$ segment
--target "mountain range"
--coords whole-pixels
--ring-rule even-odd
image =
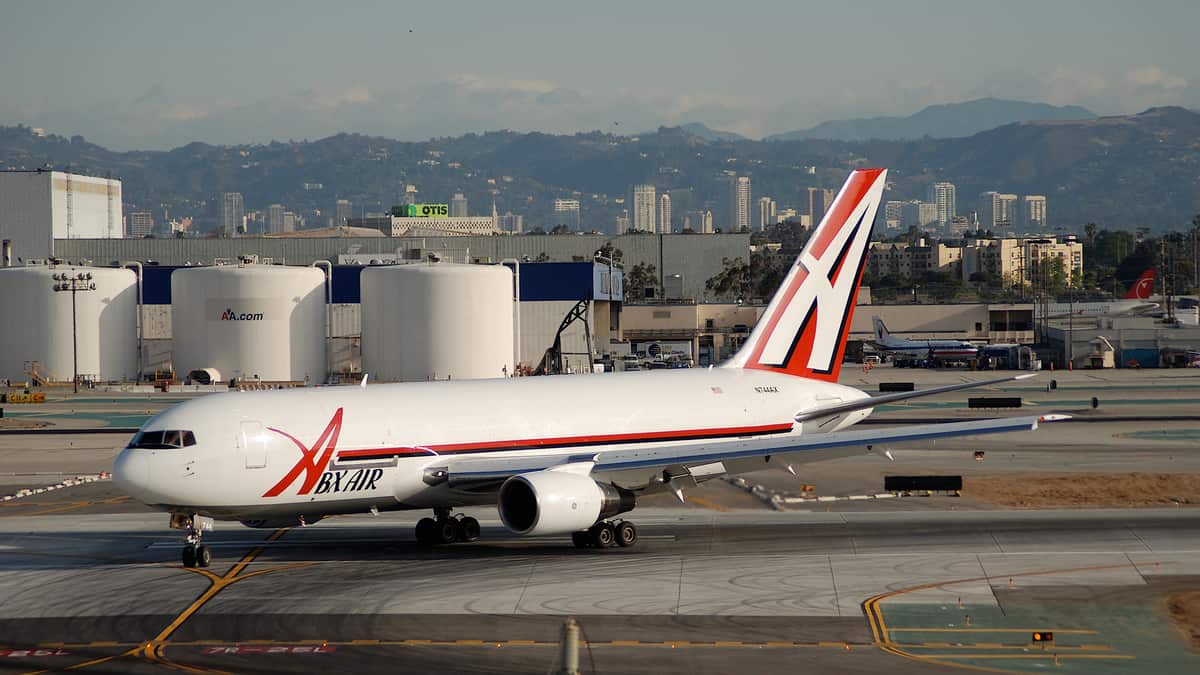
[[[633,184],[651,183],[671,195],[676,228],[690,209],[711,209],[718,226],[727,225],[730,175],[750,175],[754,200],[769,194],[781,208],[805,209],[808,186],[837,188],[850,168],[874,165],[890,168],[888,199],[924,199],[930,182],[946,179],[957,184],[959,213],[969,214],[983,190],[1047,195],[1050,223],[1077,232],[1086,221],[1113,228],[1144,226],[1160,229],[1183,228],[1200,209],[1200,113],[1168,106],[1133,115],[1076,120],[1016,122],[965,137],[854,141],[821,140],[763,141],[702,137],[684,128],[667,127],[634,138],[598,132],[562,135],[500,131],[414,143],[347,133],[312,141],[225,146],[194,143],[168,151],[115,152],[76,137],[39,134],[28,127],[0,127],[0,169],[55,168],[122,178],[126,209],[151,210],[157,216],[193,216],[201,226],[217,221],[221,192],[242,192],[248,212],[277,202],[322,224],[337,199],[351,199],[355,213],[383,211],[400,200],[411,184],[421,202],[447,202],[454,192],[464,192],[474,214],[490,213],[493,197],[499,211],[524,214],[526,229],[552,226],[555,198],[580,199],[583,228],[610,231],[618,216],[630,208],[628,191]]]
[[[1096,115],[1085,108],[1078,106],[1055,106],[1050,104],[990,98],[984,98],[960,103],[931,105],[907,117],[891,116],[828,121],[807,129],[768,136],[765,140],[779,141],[815,139],[854,141],[965,137],[1008,124],[1031,121],[1078,120],[1094,119]]]
[[[763,141],[819,140],[867,141],[872,140],[911,140],[925,138],[948,138],[968,136],[1008,124],[1031,121],[1077,120],[1093,119],[1098,116],[1082,106],[1056,106],[1043,103],[987,98],[957,103],[931,105],[909,116],[887,116],[826,121],[807,129],[768,135]],[[682,131],[708,141],[737,141],[750,139],[737,133],[714,129],[702,123],[695,122],[679,125]]]

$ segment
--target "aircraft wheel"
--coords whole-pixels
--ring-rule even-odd
[[[593,544],[591,540],[591,535],[589,531],[578,531],[571,534],[572,543],[577,548],[583,549],[584,548],[590,548]]]
[[[437,534],[437,522],[431,518],[423,518],[418,521],[415,530],[415,535],[418,543],[424,545],[430,545],[435,543],[435,538]]]
[[[615,531],[612,525],[606,522],[602,522],[593,526],[590,531],[594,545],[598,548],[606,548],[615,545]]]
[[[626,521],[622,521],[616,528],[615,532],[617,544],[622,547],[630,547],[636,544],[638,537],[637,530],[633,523]]]
[[[458,540],[459,536],[459,526],[457,522],[451,519],[447,519],[436,523],[434,532],[435,536],[435,543],[446,545],[451,544]]]
[[[475,541],[479,538],[481,529],[478,520],[469,516],[465,516],[458,521],[458,539],[465,542],[471,542]]]
[[[196,566],[197,560],[197,551],[195,546],[191,544],[183,546],[182,555],[182,563],[184,567],[191,568]]]
[[[197,567],[208,567],[211,563],[212,558],[210,549],[204,545],[199,545],[195,547],[195,562]]]

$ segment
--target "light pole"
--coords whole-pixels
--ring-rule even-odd
[[[76,306],[76,293],[82,291],[92,291],[97,289],[91,273],[78,272],[74,275],[67,273],[57,273],[51,276],[55,283],[52,289],[57,292],[70,292],[72,304],[73,372],[74,393],[78,393],[78,383],[79,379],[78,366],[77,335]]]
[[[1073,288],[1069,290],[1068,334],[1067,341],[1067,352],[1068,370],[1073,370],[1073,321],[1074,311],[1073,307],[1074,293]]]

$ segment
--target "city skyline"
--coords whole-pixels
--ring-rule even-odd
[[[0,57],[22,66],[0,71],[0,123],[36,126],[122,149],[165,149],[195,140],[213,143],[254,143],[355,132],[411,140],[498,129],[568,133],[598,129],[628,134],[691,121],[754,138],[844,118],[910,114],[926,106],[990,96],[1087,107],[1100,114],[1133,113],[1155,105],[1200,106],[1200,67],[1188,27],[1200,16],[1200,5],[1172,0],[1145,9],[1118,2],[1011,3],[1006,13],[932,0],[900,4],[877,2],[811,8],[769,1],[745,6],[658,4],[637,9],[638,23],[623,21],[634,5],[561,11],[546,2],[526,2],[458,8],[367,3],[339,9],[313,2],[194,6],[131,2],[108,6],[54,2],[10,4],[0,34]],[[659,45],[650,61],[645,53],[611,51],[611,36]],[[1018,39],[1024,48],[1004,50],[1003,61],[975,46]],[[404,85],[396,85],[395,61],[375,58],[382,44],[404,62]],[[211,37],[201,49],[177,40],[182,26]],[[94,63],[98,52],[112,77],[98,78],[77,64]],[[799,25],[829,26],[794,40]],[[906,36],[934,31],[937,41],[913,41]],[[296,49],[297,44],[331,44],[329,49]],[[754,42],[730,39],[741,33],[754,33]],[[287,40],[262,40],[265,34],[289,36]],[[341,34],[330,26],[355,26]]]

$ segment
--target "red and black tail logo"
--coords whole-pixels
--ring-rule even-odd
[[[805,377],[833,381],[837,379],[874,221],[886,181],[886,169],[866,169],[852,172],[767,308],[747,342],[729,365],[736,367],[774,370]]]
[[[270,430],[285,437],[297,446],[302,456],[283,478],[263,495],[263,497],[276,497],[303,476],[298,495],[306,495],[315,487],[336,451],[336,445],[342,425],[343,409],[338,407],[326,428],[311,447],[306,447],[301,441],[281,430],[270,427]]]
[[[1142,273],[1130,288],[1124,297],[1126,299],[1132,299],[1145,300],[1149,298],[1153,291],[1155,276],[1155,270],[1151,268]]]

